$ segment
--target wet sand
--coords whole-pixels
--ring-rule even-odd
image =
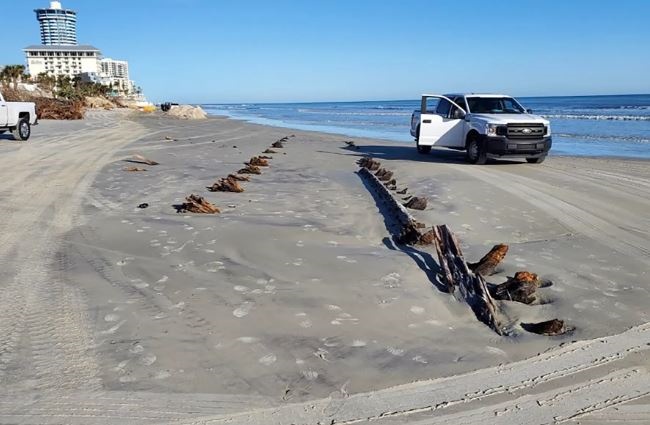
[[[204,424],[228,419],[240,423],[290,423],[304,411],[314,413],[299,424],[336,417],[332,401],[347,400],[349,421],[381,416],[382,421],[427,421],[435,388],[458,388],[460,400],[476,411],[476,424],[503,403],[511,407],[532,392],[554,396],[574,385],[588,385],[598,402],[622,397],[613,406],[643,395],[634,384],[647,378],[645,357],[633,354],[649,349],[648,272],[650,265],[650,169],[648,161],[552,157],[540,166],[503,161],[480,167],[464,164],[462,153],[441,151],[422,156],[410,145],[267,127],[221,118],[193,121],[98,111],[81,123],[42,122],[27,145],[0,138],[1,190],[7,210],[2,224],[0,326],[0,381],[8,401],[0,405],[1,423],[156,423],[185,419]],[[434,248],[404,248],[392,242],[383,210],[356,173],[356,159],[371,154],[394,172],[400,186],[429,199],[428,209],[412,213],[425,224],[448,224],[460,238],[468,260],[477,260],[496,242],[511,245],[507,258],[491,282],[500,283],[520,269],[534,271],[554,284],[539,291],[542,302],[532,306],[503,302],[512,335],[501,338],[477,320],[468,308],[440,290]],[[205,187],[232,173],[279,138],[294,134],[260,175],[243,184],[245,193],[209,193]],[[616,335],[638,325],[632,351],[629,338],[612,339],[612,352],[593,359],[594,349],[585,350],[584,363],[572,358],[572,342]],[[519,324],[561,318],[576,329],[570,334],[552,338],[526,333]],[[223,210],[218,216],[177,213],[173,207],[191,193],[202,195]],[[629,387],[589,382],[630,366],[642,371],[628,379]],[[560,359],[538,384],[520,387],[512,382],[532,379],[529,365]],[[362,409],[371,398],[388,411],[413,413],[394,417]],[[160,163],[152,167],[124,161],[139,153]],[[580,398],[568,407],[567,416],[594,403]],[[411,391],[425,393],[426,398],[408,397],[407,406],[394,397]],[[444,395],[437,403],[450,406],[435,416],[458,414]],[[494,384],[482,397],[472,397],[471,387]],[[148,171],[127,173],[123,168],[136,165]],[[497,365],[512,365],[508,373],[495,373]],[[373,391],[405,384],[376,396]],[[256,411],[233,419],[231,412]],[[343,140],[354,140],[359,149],[349,148]],[[427,380],[455,376],[454,382]],[[521,423],[522,417],[511,416],[508,423]]]

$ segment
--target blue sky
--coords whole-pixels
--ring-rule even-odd
[[[105,56],[129,60],[132,77],[153,101],[172,100],[201,103],[411,99],[423,92],[496,91],[520,96],[641,93],[650,93],[650,0],[453,1],[413,0],[243,0],[62,0],[63,6],[78,11],[79,43],[96,45]],[[0,64],[24,63],[21,47],[39,42],[38,24],[32,9],[48,5],[50,0],[0,0],[0,5],[11,5],[11,19],[3,19]]]

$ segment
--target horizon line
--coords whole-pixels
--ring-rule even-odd
[[[413,98],[409,99],[387,99],[365,100],[339,100],[297,101],[247,101],[231,102],[233,101],[215,103],[213,102],[208,103],[192,102],[188,102],[189,104],[206,105],[223,105],[246,104],[302,104],[337,103],[359,103],[382,102],[416,101],[420,100],[418,98]],[[520,96],[511,96],[517,98],[552,98],[569,97],[576,98],[599,97],[639,96],[650,96],[650,93],[624,93],[620,94],[602,94],[580,95],[566,95]]]

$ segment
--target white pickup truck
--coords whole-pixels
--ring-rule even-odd
[[[12,132],[14,139],[23,141],[28,140],[31,134],[31,126],[37,124],[37,117],[34,103],[26,102],[6,102],[0,92],[0,135],[8,130]]]
[[[434,95],[424,94],[421,99],[421,108],[413,112],[411,122],[411,135],[415,137],[418,152],[428,154],[433,146],[466,151],[466,157],[469,162],[475,164],[485,164],[488,158],[515,157],[524,157],[528,163],[542,163],[552,145],[550,122],[541,117],[533,115],[531,110],[527,110],[512,97],[495,94],[460,94]]]

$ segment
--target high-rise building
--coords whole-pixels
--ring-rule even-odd
[[[34,9],[40,25],[41,41],[43,45],[49,45],[72,46],[77,45],[77,29],[76,25],[77,21],[75,10],[63,9],[60,1],[50,1],[50,8]]]

